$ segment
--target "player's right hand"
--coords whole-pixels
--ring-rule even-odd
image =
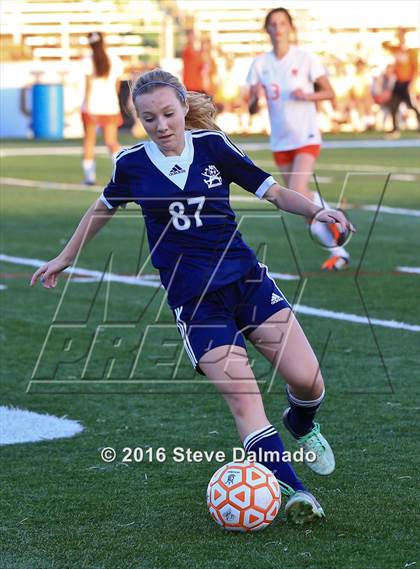
[[[70,264],[59,257],[56,258],[46,263],[35,271],[31,279],[30,284],[31,287],[35,285],[38,279],[39,279],[41,283],[44,288],[55,288],[58,278],[59,274],[67,268]]]

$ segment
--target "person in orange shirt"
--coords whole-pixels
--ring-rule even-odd
[[[213,56],[213,52],[211,43],[210,38],[207,37],[202,39],[201,46],[201,51],[203,63],[203,82],[206,94],[212,97],[216,94],[218,82],[217,71],[217,65],[215,60]]]
[[[195,36],[193,30],[187,30],[186,34],[187,38],[187,42],[182,52],[183,70],[183,83],[188,91],[205,92],[204,77],[204,71],[205,63],[202,51],[195,48]]]
[[[393,123],[393,130],[388,134],[392,138],[399,138],[400,134],[398,127],[397,114],[401,102],[404,102],[408,108],[415,111],[418,123],[418,127],[420,130],[420,115],[419,111],[414,105],[411,99],[409,90],[410,84],[417,75],[418,67],[417,50],[408,48],[405,43],[405,29],[399,28],[397,34],[399,44],[396,45],[390,42],[383,42],[382,46],[395,55],[395,72],[396,80],[393,89],[390,103],[390,107]]]

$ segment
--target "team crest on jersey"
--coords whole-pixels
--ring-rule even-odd
[[[202,174],[204,177],[204,181],[209,189],[222,185],[222,178],[217,168],[213,165],[209,165]]]

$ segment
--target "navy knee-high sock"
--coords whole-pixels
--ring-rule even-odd
[[[250,433],[243,442],[244,449],[247,453],[251,452],[256,454],[256,461],[262,464],[272,471],[279,482],[283,492],[287,494],[287,489],[281,484],[282,482],[296,490],[305,490],[305,487],[297,476],[290,463],[282,460],[283,453],[285,449],[277,431],[271,424],[267,426]]]
[[[314,400],[300,400],[290,393],[288,386],[286,388],[287,397],[290,404],[290,410],[287,416],[287,421],[293,433],[296,437],[301,437],[309,433],[314,426],[314,419],[317,411],[325,395],[325,391],[324,389],[320,397]]]

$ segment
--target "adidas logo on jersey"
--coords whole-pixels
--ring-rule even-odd
[[[178,174],[185,173],[185,171],[183,168],[176,164],[170,171],[169,174],[169,176],[172,176]]]
[[[271,300],[271,304],[273,305],[283,300],[283,298],[279,295],[275,293],[272,293]]]

